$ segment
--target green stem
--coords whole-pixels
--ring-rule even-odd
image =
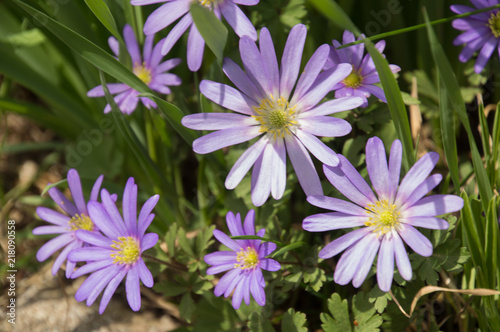
[[[340,49],[348,47],[362,43],[366,40],[370,40],[372,41],[412,31],[421,29],[426,28],[426,23],[420,24],[397,30],[379,34],[343,45],[336,49]],[[456,15],[452,17],[445,18],[436,20],[430,22],[431,25],[435,25],[449,22],[457,19],[466,17],[498,8],[500,8],[500,4],[477,10],[462,14]]]

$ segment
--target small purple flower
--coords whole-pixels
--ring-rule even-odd
[[[246,305],[250,305],[250,292],[260,306],[264,306],[266,301],[264,289],[265,285],[265,281],[261,270],[274,271],[278,271],[281,267],[277,261],[265,257],[272,253],[276,248],[276,244],[269,242],[261,243],[261,240],[233,240],[229,236],[218,230],[214,230],[213,234],[220,242],[233,251],[220,251],[208,254],[204,258],[205,262],[213,266],[207,270],[207,274],[211,275],[223,272],[228,271],[219,281],[214,290],[215,295],[219,296],[223,294],[226,298],[234,291],[232,302],[234,309],[238,309],[243,298]],[[226,219],[228,228],[232,236],[255,235],[254,219],[255,215],[254,210],[250,210],[246,216],[244,223],[242,228],[241,218],[239,213],[235,216],[231,211],[227,214]],[[257,236],[263,237],[266,229],[262,229],[257,232]]]
[[[453,27],[464,32],[454,39],[454,45],[460,45],[465,44],[459,56],[460,62],[467,62],[473,55],[476,51],[480,51],[474,67],[475,73],[480,73],[484,68],[494,51],[498,48],[500,57],[500,11],[498,8],[493,10],[454,20],[452,24]],[[477,8],[461,5],[452,5],[449,9],[458,14],[463,14],[499,4],[499,0],[471,0],[471,3]]]
[[[69,254],[68,259],[74,262],[87,262],[87,264],[79,268],[72,275],[73,279],[88,273],[92,273],[82,284],[75,295],[77,301],[85,300],[88,306],[92,305],[102,291],[104,290],[99,309],[100,315],[104,312],[113,294],[123,278],[127,277],[125,285],[128,302],[133,311],[138,311],[141,305],[140,286],[139,279],[147,287],[152,287],[154,283],[152,275],[146,266],[141,256],[144,251],[154,246],[158,240],[158,235],[154,233],[144,234],[155,216],[151,211],[159,200],[159,196],[155,195],[148,199],[142,208],[137,219],[137,187],[133,178],[129,178],[124,191],[123,202],[123,219],[109,193],[104,188],[101,192],[102,204],[95,201],[89,201],[88,206],[89,215],[103,234],[82,230],[76,231],[76,236],[82,241],[84,241],[93,246],[74,250]]]
[[[58,250],[64,247],[52,266],[52,274],[55,275],[60,267],[66,259],[71,250],[84,246],[84,242],[75,237],[75,231],[81,229],[91,232],[98,232],[98,228],[89,216],[85,200],[83,196],[79,173],[74,169],[70,169],[67,175],[68,185],[75,204],[71,203],[55,186],[47,190],[53,201],[68,214],[65,215],[45,207],[38,207],[36,210],[37,215],[43,220],[54,225],[39,226],[33,229],[33,235],[54,234],[61,234],[44,244],[37,253],[36,257],[40,262],[44,261]],[[103,180],[103,174],[96,181],[91,192],[90,200],[97,200],[99,191]],[[68,260],[66,264],[66,277],[70,278],[75,267],[75,263]]]
[[[342,45],[337,40],[333,40],[333,47],[331,47],[330,54],[324,67],[325,70],[334,68],[341,64],[348,63],[352,65],[353,69],[351,73],[344,79],[333,86],[332,90],[334,90],[336,98],[351,96],[357,96],[363,98],[364,102],[360,107],[368,107],[368,99],[372,94],[384,102],[387,102],[383,89],[374,84],[380,82],[380,78],[373,61],[373,60],[368,52],[363,58],[364,50],[364,43],[341,49],[337,49]],[[347,44],[355,41],[354,34],[345,29],[343,36],[343,44]],[[385,41],[379,41],[374,47],[382,54],[385,47]],[[391,64],[390,67],[393,73],[399,72],[401,67]],[[366,37],[364,35],[360,35],[358,41]]]
[[[402,146],[399,140],[394,141],[387,163],[383,142],[377,137],[373,137],[368,140],[366,147],[366,162],[368,173],[376,195],[362,177],[344,156],[339,156],[341,162],[337,168],[324,165],[324,172],[329,181],[346,197],[354,203],[334,198],[323,196],[310,196],[307,201],[316,206],[337,212],[317,214],[304,219],[302,228],[313,233],[353,227],[360,227],[326,245],[319,253],[320,258],[330,258],[345,250],[337,264],[334,275],[334,281],[342,286],[352,281],[354,287],[359,287],[365,279],[378,251],[377,276],[379,288],[386,293],[391,288],[395,259],[401,276],[406,280],[412,279],[412,268],[403,241],[418,254],[425,257],[431,256],[433,250],[431,242],[413,227],[415,226],[431,229],[448,229],[448,222],[435,216],[460,210],[463,206],[463,199],[454,195],[440,195],[424,196],[439,184],[442,178],[440,174],[429,175],[440,157],[436,152],[429,152],[416,162],[399,184],[402,155]]]
[[[165,56],[178,40],[189,27],[190,29],[187,48],[187,60],[188,66],[191,71],[197,71],[201,66],[204,50],[205,42],[195,25],[189,11],[193,2],[197,2],[213,11],[216,17],[220,19],[222,14],[237,35],[241,37],[245,35],[249,37],[253,40],[257,40],[257,34],[255,29],[250,21],[237,5],[252,6],[258,4],[259,0],[132,0],[131,5],[146,5],[154,3],[167,2],[152,13],[147,19],[144,26],[144,32],[147,36],[153,34],[165,28],[181,17],[179,22],[174,26],[165,39],[161,52]]]
[[[181,80],[177,75],[166,72],[179,64],[181,60],[176,58],[161,62],[163,56],[159,53],[163,42],[158,43],[153,49],[154,34],[146,37],[142,57],[140,53],[139,46],[132,28],[128,25],[124,26],[124,38],[127,49],[132,61],[133,73],[145,83],[150,88],[163,94],[170,94],[172,90],[167,86],[176,86],[181,84]],[[127,85],[122,83],[112,83],[107,84],[110,94],[114,95],[117,94],[114,99],[117,105],[124,114],[130,114],[136,109],[139,99],[148,109],[152,107],[156,109],[157,105],[152,100],[146,97],[138,97],[140,93]],[[87,93],[88,97],[101,97],[105,96],[102,84],[92,89]],[[110,37],[108,40],[109,46],[117,58],[119,54],[119,45],[116,38]],[[111,111],[111,106],[107,104],[103,113],[107,113]]]
[[[260,50],[250,38],[244,36],[240,41],[240,53],[246,73],[234,62],[228,58],[224,59],[223,69],[225,73],[238,89],[219,83],[203,79],[200,85],[200,90],[207,98],[223,107],[239,113],[204,113],[185,116],[181,121],[184,126],[197,130],[216,130],[194,141],[193,149],[196,153],[205,154],[229,146],[263,136],[242,154],[230,171],[225,183],[227,189],[234,189],[253,165],[252,180],[252,200],[255,207],[264,204],[270,194],[277,200],[282,197],[286,186],[286,157],[287,153],[296,172],[299,181],[306,195],[319,195],[323,193],[319,177],[309,154],[308,150],[324,164],[336,166],[339,161],[336,154],[316,136],[335,137],[347,135],[352,129],[349,123],[343,119],[327,116],[334,113],[353,109],[364,103],[362,98],[350,97],[331,100],[318,105],[331,89],[330,88],[348,76],[352,69],[349,64],[341,64],[320,74],[328,56],[329,46],[325,44],[319,47],[310,59],[299,77],[301,59],[307,32],[305,25],[298,24],[290,31],[279,69],[273,42],[267,28],[261,29],[259,45]]]

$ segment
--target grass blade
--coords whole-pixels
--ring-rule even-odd
[[[89,8],[103,25],[119,40],[123,39],[122,38],[117,28],[114,18],[105,2],[102,0],[85,0],[85,2]]]
[[[202,36],[208,46],[212,51],[220,62],[222,63],[223,57],[223,52],[226,44],[228,32],[224,25],[213,13],[213,12],[195,2],[192,3],[190,10],[191,14],[196,27]]]

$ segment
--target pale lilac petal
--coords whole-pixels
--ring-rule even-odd
[[[118,40],[114,37],[109,37],[108,40],[108,44],[110,48],[117,58],[119,55],[119,44]]]
[[[241,220],[241,216],[239,213],[235,216],[233,212],[229,211],[226,215],[226,223],[230,232],[232,236],[240,236],[245,235],[242,225]]]
[[[331,69],[327,71],[322,73],[306,93],[302,97],[296,104],[299,109],[306,111],[314,107],[331,91],[333,86],[348,76],[352,70],[352,66],[348,64],[339,64],[335,69]],[[296,105],[293,102],[292,105]]]
[[[247,36],[254,40],[258,39],[257,38],[257,33],[254,27],[250,21],[240,8],[231,1],[225,1],[220,4],[220,10],[223,16],[239,37]]]
[[[283,138],[277,137],[272,147],[274,150],[272,154],[271,169],[271,193],[274,199],[277,200],[281,199],[284,193],[286,185],[286,150]]]
[[[237,253],[232,251],[219,251],[217,252],[216,252],[205,255],[204,260],[207,264],[212,265],[217,265],[230,264],[230,263],[234,264],[236,263]]]
[[[232,297],[232,305],[235,310],[239,309],[240,306],[242,301],[244,292],[244,288],[243,288],[248,281],[249,280],[245,280],[251,276],[248,275],[244,275],[243,280],[237,284],[233,294]]]
[[[139,237],[143,236],[147,229],[154,219],[155,215],[156,214],[152,213],[145,218],[144,222],[140,223],[138,226],[138,232],[137,236]]]
[[[196,130],[218,130],[242,127],[257,125],[260,123],[254,118],[249,116],[233,113],[198,113],[185,116],[181,122],[185,127]]]
[[[109,248],[113,245],[113,241],[97,232],[93,232],[85,230],[80,229],[75,232],[75,236],[80,240],[93,246],[101,247],[105,248]]]
[[[359,206],[347,201],[331,197],[325,196],[308,196],[307,199],[308,202],[313,205],[321,208],[344,213],[352,215],[363,216],[367,216],[367,211]]]
[[[255,210],[249,210],[246,216],[244,221],[243,226],[245,233],[245,235],[255,235]]]
[[[126,24],[124,28],[124,30],[123,35],[127,50],[131,58],[133,66],[134,65],[142,65],[142,61],[138,43],[133,30],[131,26],[127,24]]]
[[[344,136],[350,133],[352,129],[351,125],[346,121],[342,119],[332,117],[324,116],[316,116],[314,117],[308,117],[300,120],[301,130],[316,136],[329,137],[339,137]]]
[[[379,287],[383,292],[387,292],[390,290],[392,283],[394,271],[394,242],[392,238],[386,235],[382,240],[379,251],[377,265],[377,279]]]
[[[206,273],[209,275],[213,275],[216,274],[230,270],[234,269],[235,262],[233,260],[233,262],[220,265],[216,265],[211,267],[207,269]],[[238,270],[240,269],[235,269]]]
[[[141,242],[141,252],[142,252],[151,248],[155,246],[158,241],[159,237],[158,234],[154,233],[148,233],[144,235]]]
[[[491,36],[486,42],[479,53],[477,60],[475,64],[474,69],[476,73],[481,73],[481,72],[484,68],[487,62],[488,61],[495,50],[498,43],[498,38],[494,36]]]
[[[424,197],[428,193],[432,190],[440,183],[442,179],[442,174],[437,173],[430,176],[422,182],[422,184],[418,186],[401,206],[401,210],[404,210],[410,207]]]
[[[259,39],[260,52],[261,52],[263,63],[265,66],[269,77],[272,94],[275,96],[279,95],[280,76],[277,58],[273,42],[270,34],[268,29],[264,27],[261,29]]]
[[[250,126],[252,127],[233,128],[216,131],[196,139],[193,143],[193,151],[199,154],[206,154],[220,149],[229,146],[245,142],[250,140],[262,134],[259,126]]]
[[[106,259],[90,262],[74,271],[71,276],[72,280],[86,274],[91,273],[111,265],[113,264],[113,259],[109,257]]]
[[[139,230],[139,234],[142,235],[146,229],[147,227],[146,228],[142,228],[141,226],[145,221],[148,216],[149,216],[156,205],[160,197],[159,195],[155,195],[151,197],[144,203],[140,212],[138,220]]]
[[[241,251],[242,247],[234,240],[233,240],[228,236],[222,232],[218,230],[214,230],[213,233],[214,236],[217,240],[230,249],[236,252],[237,252]]]
[[[214,292],[215,296],[220,296],[225,293],[228,287],[235,278],[240,272],[240,269],[233,269],[220,278],[219,282],[217,284],[214,289]]]
[[[336,153],[327,146],[322,142],[315,136],[308,133],[302,130],[297,130],[295,134],[296,136],[307,149],[319,160],[324,164],[330,166],[336,166],[340,163]]]
[[[75,240],[75,239],[72,233],[65,233],[54,238],[44,244],[38,251],[36,255],[38,261],[44,261],[57,251],[67,245],[71,242]]]
[[[86,204],[83,195],[80,178],[77,171],[74,169],[70,169],[67,175],[68,185],[70,189],[71,195],[79,212],[87,214]]]
[[[182,60],[179,58],[172,58],[174,59],[170,59],[160,64],[154,69],[154,73],[157,74],[166,72],[180,64]]]
[[[126,283],[125,283],[127,299],[130,306],[133,311],[137,311],[140,309],[141,303],[140,289],[139,276],[138,270],[136,266],[132,266],[129,270],[127,274]]]
[[[75,270],[76,264],[75,262],[72,262],[68,260],[66,260],[66,268],[65,277],[68,279],[70,279],[73,272]],[[80,244],[74,243],[75,247],[79,247]],[[54,273],[53,274],[54,276]]]
[[[104,176],[102,175],[100,175],[95,182],[92,189],[89,200],[97,201],[99,196],[100,189],[103,181]]]
[[[339,229],[363,226],[366,221],[370,220],[368,216],[360,217],[362,216],[355,216],[347,214],[340,212],[333,212],[327,213],[317,214],[306,217],[303,221],[302,226],[304,230],[311,232],[321,232]]]
[[[265,243],[261,243],[259,249],[259,258],[261,259],[269,255],[275,250],[276,250],[277,246],[275,243],[271,242],[263,242]]]
[[[401,239],[397,232],[393,232],[393,238],[395,258],[400,275],[406,280],[411,280],[412,276],[412,269],[410,261],[402,240]]]
[[[266,66],[263,65],[264,61],[261,54],[254,41],[248,37],[244,35],[240,40],[239,46],[240,54],[246,73],[250,79],[259,91],[262,96],[268,96],[271,91],[271,84],[267,70]]]
[[[188,38],[187,51],[187,61],[188,67],[192,72],[196,71],[200,68],[202,63],[205,45],[205,41],[194,24],[192,24]]]
[[[350,247],[358,241],[369,233],[372,232],[371,228],[364,227],[359,229],[352,231],[336,239],[328,244],[319,252],[318,256],[323,259],[330,258],[338,254],[346,249]]]
[[[388,199],[390,196],[389,181],[389,173],[385,149],[382,140],[377,137],[371,137],[366,144],[366,160],[367,170],[372,184],[377,194],[379,199]]]
[[[273,259],[267,258],[262,258],[264,259],[260,259],[260,263],[259,265],[262,269],[273,272],[281,269],[281,267],[280,263]]]
[[[251,274],[250,286],[250,290],[252,295],[256,301],[260,306],[264,306],[266,301],[265,293],[263,288],[259,284],[259,280],[257,279],[258,275],[257,273],[258,269]]]
[[[123,279],[127,273],[127,269],[126,268],[122,268],[111,280],[104,291],[99,308],[99,314],[102,314],[105,310],[112,296]]]
[[[105,221],[101,219],[101,223],[108,222],[113,223],[114,229],[118,232],[123,236],[128,234],[122,216],[117,208],[115,202],[111,198],[109,193],[106,189],[102,189],[101,191],[102,207],[104,208],[111,219]]]
[[[187,13],[189,10],[191,2],[190,0],[179,0],[174,2],[168,2],[164,4],[149,15],[144,25],[144,34],[149,35],[153,34],[163,29],[171,24],[183,15]]]
[[[403,224],[400,224],[400,228],[398,229],[398,233],[408,246],[421,256],[428,257],[432,255],[433,250],[432,243],[423,235],[412,226]]]
[[[364,85],[362,88],[372,94],[383,102],[387,103],[387,100],[384,92],[383,89],[377,86],[371,85]]]
[[[104,269],[107,273],[101,276],[103,277],[100,278],[95,280],[93,284],[93,288],[87,298],[86,303],[87,306],[91,306],[95,301],[99,295],[104,289],[111,279],[114,278],[119,271],[120,267],[113,265],[109,267]]]
[[[435,229],[444,230],[448,229],[449,225],[447,221],[443,219],[434,217],[427,216],[425,217],[416,217],[406,218],[399,220],[403,223],[414,226],[415,227],[421,227],[431,229]]]
[[[290,103],[293,105],[304,95],[313,84],[322,69],[325,62],[328,56],[330,49],[329,45],[325,44],[319,47],[311,57],[305,67],[299,79],[291,101]]]
[[[241,181],[245,175],[255,163],[257,159],[262,153],[267,145],[269,139],[267,135],[265,135],[255,143],[244,152],[238,159],[234,165],[226,178],[225,185],[227,189],[234,189]]]
[[[160,84],[170,86],[177,86],[181,84],[182,83],[181,79],[177,75],[169,73],[162,73],[164,74],[159,74],[153,77],[156,84]]]
[[[439,154],[434,152],[430,152],[426,154],[414,164],[405,176],[401,182],[396,199],[395,204],[399,206],[408,199],[408,198],[415,189],[422,184],[429,175],[439,159]]]
[[[60,207],[70,216],[74,216],[80,213],[73,203],[68,200],[60,191],[57,187],[53,187],[48,190],[48,192],[54,202]],[[39,217],[43,218],[42,216]],[[46,212],[48,211],[43,211]]]
[[[361,238],[361,239],[354,245],[347,249],[343,255],[342,255],[337,264],[334,275],[334,281],[341,285],[345,285],[349,283],[353,278],[359,267],[360,267],[361,263],[365,263],[368,254],[367,250],[374,242],[378,242],[376,235],[373,232]],[[366,259],[363,261],[359,261],[364,257]]]
[[[246,278],[244,279],[243,280],[244,283],[243,288],[243,298],[246,305],[250,305],[250,282],[251,278]]]
[[[246,274],[240,269],[233,269],[239,272],[233,277],[224,293],[224,297],[228,297],[233,291],[237,285],[241,282],[242,282],[242,279],[246,277]]]
[[[356,97],[345,97],[341,98],[337,98],[323,103],[318,106],[300,114],[299,119],[322,116],[354,109],[362,105],[364,101],[362,98]]]
[[[95,201],[90,201],[88,204],[89,215],[93,222],[98,227],[100,231],[110,238],[117,238],[122,235],[117,230],[114,226],[114,222],[112,225],[110,222],[111,219],[107,212],[101,204]]]
[[[68,232],[68,227],[60,226],[52,226],[48,225],[46,226],[40,226],[33,229],[32,234],[36,235],[55,234],[65,233]]]
[[[61,252],[55,260],[51,270],[53,276],[54,275],[55,276],[61,266],[67,258],[68,254],[74,249],[79,247],[83,244],[78,241],[74,241],[66,246]],[[73,271],[74,267],[70,269],[66,268],[66,278],[70,278]]]
[[[90,261],[95,261],[100,260],[109,259],[114,251],[110,249],[106,249],[99,247],[84,247],[73,250],[68,256],[68,260],[75,262]]]
[[[200,84],[200,92],[210,100],[223,107],[239,113],[250,115],[254,115],[253,107],[258,107],[258,104],[237,90],[227,85],[207,80],[203,80]]]
[[[372,266],[375,257],[379,249],[380,243],[380,238],[376,237],[377,238],[372,238],[368,245],[364,250],[360,257],[359,264],[355,273],[353,277],[352,282],[353,286],[357,288],[361,286],[365,280]],[[369,235],[366,237],[373,236]]]
[[[128,232],[128,235],[132,235],[137,233],[137,185],[135,185],[134,178],[130,177],[127,182],[125,188],[123,198],[123,219]]]
[[[257,102],[264,98],[257,88],[247,75],[241,68],[241,67],[232,60],[226,57],[223,61],[223,70],[226,75],[237,88],[247,96],[253,100]]]
[[[91,294],[99,280],[103,279],[109,272],[115,268],[114,266],[109,266],[109,267],[99,270],[90,275],[81,285],[75,294],[75,299],[80,302],[88,298]]]
[[[394,201],[397,191],[400,179],[400,174],[402,158],[402,146],[401,141],[395,140],[392,145],[390,153],[388,166],[389,176],[388,181],[390,201]]]
[[[302,24],[297,24],[290,30],[281,61],[280,76],[280,96],[287,100],[288,100],[291,92],[296,82],[299,73],[303,50],[307,33],[306,27]]]
[[[145,262],[141,259],[143,258],[139,258],[136,264],[136,266],[140,279],[145,286],[149,288],[151,288],[154,284],[153,276],[152,275],[150,271],[145,264]]]
[[[141,6],[158,3],[169,1],[173,1],[171,0],[131,0],[131,3],[132,5]]]
[[[143,63],[148,64],[150,63],[150,60],[153,48],[154,39],[154,35],[150,35],[145,37],[143,48]]]
[[[463,199],[457,196],[453,195],[431,195],[423,198],[405,211],[404,211],[403,215],[405,218],[423,216],[434,216],[441,215],[447,213],[458,211],[462,209],[464,204]]]
[[[189,14],[187,14],[175,25],[164,40],[161,50],[161,54],[164,55],[168,54],[168,53],[179,39],[185,32],[193,23],[192,16]]]
[[[113,95],[121,93],[131,88],[127,85],[122,83],[108,83],[107,86],[111,95]],[[96,87],[87,92],[87,96],[90,97],[104,97],[105,95],[104,90],[102,85],[98,86],[96,86]]]
[[[288,154],[298,178],[300,184],[306,195],[306,196],[313,195],[322,195],[323,193],[319,177],[309,154],[301,142],[292,135],[285,136],[286,147]]]
[[[255,5],[259,3],[259,0],[232,0],[235,4],[239,4],[247,6],[250,6]]]

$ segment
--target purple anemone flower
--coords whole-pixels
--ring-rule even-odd
[[[181,80],[177,75],[167,72],[171,69],[178,65],[182,61],[178,58],[170,59],[161,63],[162,57],[160,53],[162,42],[158,43],[153,47],[154,35],[146,36],[142,56],[133,30],[129,25],[125,25],[124,30],[124,38],[127,50],[131,58],[133,69],[133,73],[145,83],[150,88],[163,94],[171,94],[170,86],[177,86],[181,84]],[[139,100],[148,108],[157,108],[156,103],[149,98],[145,97],[138,97],[140,93],[127,85],[122,83],[109,83],[107,86],[111,95],[116,95],[114,99],[117,105],[124,114],[131,114],[137,107]],[[102,84],[92,89],[87,93],[88,97],[103,97],[105,96]],[[119,45],[116,38],[110,37],[108,40],[109,46],[117,58],[119,54]],[[107,113],[111,111],[111,106],[107,104],[103,113]]]
[[[204,50],[205,42],[195,25],[189,11],[192,4],[197,2],[213,11],[216,17],[220,19],[222,14],[239,37],[248,36],[253,40],[257,40],[257,33],[251,22],[237,5],[252,6],[258,4],[259,0],[132,0],[131,5],[146,5],[156,3],[166,2],[149,16],[146,21],[144,27],[144,32],[147,36],[153,34],[165,28],[181,17],[180,21],[174,26],[165,39],[161,52],[165,56],[178,40],[189,27],[190,29],[187,47],[187,58],[188,68],[192,71],[197,71],[201,66]]]
[[[333,40],[330,54],[324,67],[325,70],[334,68],[341,64],[348,63],[352,65],[353,69],[349,76],[334,85],[332,89],[335,91],[335,97],[338,98],[350,96],[357,96],[363,98],[364,102],[361,107],[368,107],[368,99],[372,94],[384,102],[387,102],[384,91],[379,87],[374,84],[380,82],[380,78],[370,54],[364,55],[364,43],[341,49],[337,49],[342,45],[337,40]],[[347,30],[343,33],[343,44],[347,44],[355,41],[354,34]],[[385,41],[379,41],[375,46],[378,51],[382,54],[385,47]],[[393,73],[399,72],[401,67],[391,64],[390,67]],[[358,40],[364,39],[365,35],[360,35]]]
[[[338,238],[324,247],[319,253],[319,257],[326,259],[334,256],[345,250],[337,264],[334,275],[334,281],[342,286],[352,281],[353,287],[359,287],[365,279],[378,251],[377,272],[377,280],[380,289],[386,292],[390,290],[393,278],[395,260],[401,276],[406,280],[412,279],[412,268],[403,241],[418,254],[425,257],[431,256],[433,250],[431,242],[417,230],[414,226],[432,229],[448,229],[448,222],[435,216],[457,211],[463,207],[463,199],[454,195],[440,195],[424,196],[439,184],[442,178],[440,174],[429,175],[440,157],[436,152],[429,152],[416,162],[399,184],[402,155],[402,146],[399,140],[394,141],[387,163],[383,142],[377,136],[368,140],[366,147],[366,162],[368,173],[375,193],[345,157],[339,155],[340,163],[338,167],[324,166],[324,172],[329,181],[346,197],[352,202],[324,196],[308,196],[308,202],[316,206],[337,212],[317,214],[304,219],[302,228],[313,233],[355,227],[361,227]]]
[[[232,168],[225,182],[226,189],[234,189],[253,165],[252,180],[252,200],[255,207],[264,204],[270,193],[277,200],[283,196],[286,184],[286,157],[287,153],[296,172],[299,181],[306,195],[319,195],[323,193],[318,175],[308,151],[323,163],[335,167],[339,161],[337,155],[315,136],[334,137],[347,135],[352,129],[348,122],[328,115],[358,107],[363,103],[363,99],[358,97],[347,97],[328,101],[318,105],[331,89],[330,88],[348,76],[352,69],[350,64],[341,64],[320,74],[328,56],[329,46],[325,44],[319,47],[310,59],[299,77],[302,54],[307,32],[305,25],[297,24],[290,32],[279,68],[273,43],[269,31],[265,28],[261,29],[259,45],[260,50],[250,38],[244,36],[240,41],[240,53],[246,73],[234,62],[228,58],[224,59],[223,69],[225,73],[238,89],[219,83],[207,80],[202,80],[199,91],[209,99],[223,107],[239,113],[204,113],[185,116],[182,120],[182,124],[190,129],[215,131],[194,141],[193,149],[196,153],[205,154],[229,146],[263,136],[243,153]]]
[[[474,67],[475,73],[480,73],[483,69],[495,50],[497,48],[500,57],[500,11],[498,8],[493,10],[454,20],[452,24],[453,27],[464,32],[454,39],[454,45],[459,45],[466,44],[459,55],[459,59],[462,63],[468,61],[477,50],[479,53]],[[452,5],[449,9],[458,14],[462,14],[500,4],[499,0],[470,0],[475,8],[463,5]]]
[[[141,256],[144,251],[154,246],[158,240],[158,235],[154,233],[145,233],[155,216],[152,211],[159,199],[159,195],[155,195],[148,199],[142,208],[137,219],[137,187],[133,178],[129,178],[124,191],[123,202],[123,218],[109,194],[104,188],[101,192],[102,204],[95,201],[89,201],[88,206],[89,215],[103,234],[81,230],[77,230],[76,235],[79,239],[88,243],[93,246],[74,250],[69,254],[68,259],[74,262],[87,262],[87,264],[79,268],[72,275],[73,279],[88,273],[92,273],[82,284],[75,295],[77,301],[86,300],[86,304],[90,306],[104,289],[98,313],[103,313],[120,282],[126,277],[125,285],[128,302],[133,311],[138,311],[141,305],[140,286],[139,279],[147,287],[152,287],[154,283],[152,275],[146,266]]]
[[[265,281],[262,273],[262,269],[269,271],[278,271],[281,267],[278,262],[270,258],[264,258],[276,250],[276,244],[271,242],[265,242],[263,243],[259,240],[233,240],[229,236],[218,230],[214,230],[213,233],[218,240],[232,251],[219,251],[208,254],[204,257],[205,262],[213,266],[207,270],[207,274],[211,275],[223,272],[228,271],[219,281],[214,290],[215,295],[219,296],[223,294],[226,298],[234,291],[232,299],[232,304],[234,309],[238,309],[243,298],[246,305],[250,305],[250,293],[260,306],[264,306],[266,301],[264,289],[265,285]],[[246,215],[243,226],[242,225],[240,214],[234,215],[231,211],[227,214],[226,219],[228,228],[232,236],[256,235],[262,237],[265,235],[265,229],[261,229],[255,234],[254,220],[255,214],[254,210],[250,210]]]
[[[60,190],[55,187],[50,188],[48,192],[53,200],[67,215],[65,215],[45,207],[38,207],[36,210],[37,215],[43,220],[54,225],[39,226],[33,229],[33,235],[54,234],[61,234],[44,244],[37,253],[36,257],[40,262],[44,261],[53,254],[64,247],[55,261],[52,267],[52,274],[55,275],[67,257],[70,251],[77,248],[80,248],[86,244],[75,236],[75,230],[83,229],[93,233],[98,232],[98,228],[89,216],[85,200],[83,196],[79,173],[74,169],[70,169],[67,175],[67,179],[70,191],[74,201],[74,204],[63,195]],[[91,192],[90,200],[97,200],[99,192],[103,179],[103,174],[96,181]],[[68,260],[66,264],[66,277],[70,278],[75,267],[75,263]]]

